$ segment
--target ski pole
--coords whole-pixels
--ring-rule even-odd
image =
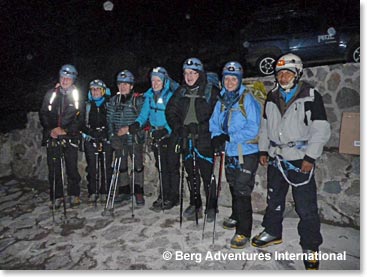
[[[64,157],[63,148],[62,150],[63,145],[59,139],[60,158],[61,176],[62,186],[63,200],[64,212],[65,220],[67,220],[66,207],[66,202],[65,185],[65,175],[64,177],[65,161]]]
[[[180,196],[180,228],[182,227],[183,215],[183,202],[184,184],[185,167],[184,164],[184,152],[186,148],[186,138],[182,138],[182,150],[181,148],[182,155],[181,160],[182,158],[181,165],[181,179]]]
[[[52,157],[53,163],[53,194],[52,207],[52,211],[53,223],[55,223],[55,214],[56,206],[55,208],[56,202],[55,204],[56,198],[56,191],[55,193],[56,187],[56,153],[55,148],[53,146],[53,142],[51,142],[51,146],[53,158]]]
[[[213,183],[215,188],[215,179],[216,181],[214,170],[215,170],[216,160],[217,155],[215,152],[214,156],[213,161],[213,167],[211,176],[207,191],[208,191],[206,201],[206,208],[204,216],[203,226],[202,235],[202,239],[204,239],[204,235],[206,222],[207,218],[207,213],[209,206],[210,199],[212,194],[211,188]]]
[[[155,143],[156,149],[157,147],[158,164],[158,171],[159,175],[160,189],[162,203],[161,204],[162,210],[164,213],[164,199],[163,184],[162,177],[161,160],[160,145],[160,141],[158,141]]]
[[[97,208],[97,193],[99,185],[100,174],[99,173],[100,169],[99,164],[99,155],[98,148],[95,148],[95,167],[96,171],[95,172],[96,176],[95,185],[95,198],[93,199],[94,201],[94,207]],[[97,147],[99,147],[98,143],[96,146]]]
[[[216,215],[218,211],[218,202],[220,194],[221,188],[222,173],[222,169],[224,165],[225,152],[223,151],[221,151],[220,156],[220,161],[218,177],[218,185],[216,189],[215,208],[214,220],[213,227],[213,235],[212,244],[214,245],[215,236],[216,220]]]
[[[132,141],[133,139],[132,144],[132,190],[131,188],[132,194],[132,198],[131,196],[132,202],[132,218],[134,218],[134,205],[135,187],[135,148],[134,146],[135,144],[134,140],[135,136],[133,134]]]
[[[196,158],[195,145],[195,135],[193,136],[191,136],[192,152],[193,160],[193,183],[194,197],[195,213],[195,217],[196,225],[198,225],[198,203],[197,178]]]

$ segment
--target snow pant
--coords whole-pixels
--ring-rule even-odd
[[[62,140],[61,144],[58,140],[50,139],[47,143],[47,155],[48,173],[48,177],[50,188],[50,198],[52,202],[54,190],[53,190],[54,180],[55,182],[55,199],[63,197],[63,189],[61,167],[61,156],[64,156],[66,176],[64,174],[64,180],[67,184],[67,195],[72,196],[80,196],[80,185],[81,177],[78,171],[78,140],[76,139],[69,140],[69,139]]]
[[[136,194],[144,194],[144,176],[143,153],[143,144],[137,144],[132,145],[124,144],[121,149],[115,150],[115,158],[121,157],[121,164],[119,170],[120,174],[119,175],[118,184],[119,188],[118,190],[119,194],[130,194],[131,192],[132,185],[134,185],[134,192]],[[134,153],[134,173],[131,169],[129,174],[128,169],[129,157],[132,163],[133,155]],[[133,173],[134,175],[134,184],[133,183]]]
[[[158,146],[160,151],[160,159],[161,169],[159,169],[158,160],[158,147],[153,147],[154,156],[156,161],[155,165],[158,170],[161,170],[161,173],[163,192],[159,188],[159,198],[163,197],[164,201],[168,200],[174,203],[178,203],[179,199],[179,190],[180,174],[179,170],[180,162],[180,154],[175,152],[176,144],[176,137],[171,135],[170,137],[166,138],[159,142]]]
[[[229,184],[232,197],[232,213],[231,217],[237,221],[236,226],[236,234],[243,235],[250,238],[252,229],[253,215],[251,199],[251,194],[254,187],[256,171],[258,167],[259,158],[258,153],[254,154],[246,155],[243,156],[244,164],[239,166],[237,159],[233,162],[234,157],[226,157],[225,164],[226,162],[226,168],[225,172],[227,181]]]
[[[98,145],[93,142],[84,141],[84,149],[87,165],[86,169],[87,173],[87,178],[88,184],[87,186],[89,195],[96,194],[106,194],[108,192],[112,174],[112,166],[111,168],[112,161],[113,151],[110,143],[105,142],[107,141],[101,142],[102,146],[100,150]],[[99,163],[98,168],[101,170],[98,174],[99,182],[97,185],[97,160]]]
[[[304,185],[296,187],[292,185],[292,193],[295,204],[295,209],[300,219],[298,226],[298,231],[300,238],[300,244],[303,249],[307,249],[317,251],[322,242],[322,237],[320,231],[320,220],[318,212],[316,184],[314,176],[312,176],[310,182]],[[283,215],[285,208],[285,202],[287,193],[289,188],[289,184],[285,180],[278,168],[269,164],[267,172],[268,187],[267,198],[267,206],[262,225],[269,234],[278,237],[282,237],[282,227]],[[300,183],[308,179],[309,175],[294,171],[295,170],[288,170],[288,179],[294,183]],[[302,160],[298,160],[290,162],[296,167],[301,168]]]
[[[185,155],[185,159],[184,163],[185,169],[188,175],[187,179],[190,193],[190,205],[196,205],[198,208],[202,206],[202,200],[200,191],[201,183],[201,179],[202,177],[206,198],[207,208],[211,209],[215,208],[216,190],[216,184],[213,182],[211,182],[211,177],[213,170],[213,162],[207,159],[213,159],[213,151],[210,147],[205,149],[200,149],[199,154],[195,152],[196,164],[196,168],[194,168],[194,157],[193,152],[189,149],[184,150]]]

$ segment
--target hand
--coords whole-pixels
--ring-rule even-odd
[[[259,161],[262,166],[266,166],[268,163],[268,156],[266,155],[261,155],[259,159]]]
[[[194,134],[192,135],[198,134],[198,124],[196,123],[190,123],[187,127],[187,128],[189,132],[189,133]]]
[[[84,133],[82,133],[82,138],[83,136],[84,140],[89,142],[93,139],[92,138],[91,136]]]
[[[117,136],[122,136],[128,133],[129,131],[129,127],[127,126],[120,128],[117,133]]]
[[[179,137],[183,138],[183,139],[188,137],[189,132],[187,127],[185,126],[183,126],[178,129],[178,133]]]
[[[301,172],[304,173],[309,173],[312,169],[314,165],[312,165],[314,164],[307,161],[303,160],[301,167]]]
[[[57,127],[51,130],[51,134],[50,134],[52,138],[57,139],[58,137],[58,136],[62,135],[66,135],[66,134],[65,130],[60,127]]]
[[[128,126],[128,132],[133,135],[134,135],[140,130],[140,126],[139,122],[134,122],[134,123]]]
[[[230,140],[229,136],[225,134],[221,134],[221,135],[213,137],[211,141],[211,143],[216,153],[220,149],[225,142]]]
[[[165,128],[163,129],[157,130],[152,133],[152,136],[154,140],[158,140],[163,138],[164,136],[168,134],[168,132]]]

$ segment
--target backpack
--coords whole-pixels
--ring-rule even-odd
[[[207,78],[207,82],[204,93],[206,101],[207,101],[208,104],[210,101],[211,94],[212,88],[213,86],[219,89],[220,91],[221,87],[219,79],[218,74],[214,72],[207,72],[206,74]]]
[[[261,114],[263,114],[263,110],[264,106],[267,96],[267,92],[264,83],[260,81],[247,81],[243,80],[242,82],[246,87],[246,89],[239,99],[239,104],[240,110],[244,117],[247,118],[247,113],[245,109],[244,101],[247,94],[250,93],[254,96],[255,100],[260,104],[261,108]],[[221,111],[223,111],[225,107],[223,103],[222,104]]]

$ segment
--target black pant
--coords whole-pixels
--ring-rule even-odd
[[[247,237],[251,236],[253,218],[252,213],[251,194],[254,187],[256,171],[258,167],[259,158],[258,153],[243,156],[244,165],[233,164],[233,157],[226,157],[226,179],[230,186],[230,190],[232,195],[232,213],[231,217],[237,221],[236,228],[236,234],[244,235]]]
[[[73,141],[65,140],[61,143],[54,139],[50,139],[47,144],[47,153],[48,175],[49,182],[50,188],[50,199],[53,200],[53,186],[55,180],[55,199],[63,197],[63,188],[61,170],[61,154],[64,158],[66,172],[66,176],[64,176],[64,180],[67,185],[67,194],[70,196],[80,196],[80,184],[81,178],[78,171],[78,140]]]
[[[209,158],[213,159],[213,150],[209,148],[197,150],[202,157],[199,156],[198,153],[193,153],[193,148],[189,148],[184,151],[185,155],[185,159],[184,163],[185,169],[188,175],[188,182],[190,194],[190,205],[196,205],[198,208],[202,206],[202,200],[200,191],[201,183],[201,178],[202,178],[206,195],[207,208],[211,209],[215,208],[216,190],[216,186],[214,182],[211,182],[211,177],[213,170],[213,163],[204,158]],[[194,164],[194,157],[195,159],[195,167]]]
[[[310,182],[304,185],[296,187],[292,186],[292,193],[295,204],[296,211],[300,218],[298,226],[298,232],[300,236],[300,244],[303,249],[307,249],[317,251],[322,242],[322,237],[320,231],[320,219],[318,213],[316,183],[313,175]],[[267,173],[268,187],[267,206],[262,225],[268,233],[274,236],[281,237],[282,235],[282,227],[283,215],[285,208],[285,202],[287,193],[289,188],[289,184],[285,180],[280,171],[272,165],[269,165]],[[288,178],[291,182],[298,183],[305,181],[310,176],[307,174],[299,173],[291,169],[289,172]],[[291,161],[296,167],[300,168],[303,160]]]
[[[121,149],[115,150],[115,154],[116,158],[121,157],[121,163],[119,171],[120,171],[119,180],[119,194],[131,194],[131,185],[133,181],[133,173],[134,175],[134,194],[140,194],[144,192],[144,171],[143,158],[144,160],[143,151],[143,144],[137,144],[132,145],[124,144]],[[128,158],[133,159],[133,153],[134,155],[134,172],[129,175],[128,168]]]
[[[176,140],[177,140],[175,136],[171,136],[164,139],[158,144],[160,155],[161,172],[163,191],[163,199],[164,201],[168,200],[174,203],[178,203],[179,199],[179,190],[180,174],[179,170],[180,160],[179,162],[180,154],[175,152],[176,144]],[[159,167],[158,163],[159,161],[158,154],[158,148],[153,146],[153,150],[156,162],[155,165],[159,171]],[[162,192],[160,191],[160,197],[162,197]]]
[[[112,174],[112,166],[111,168],[112,160],[112,153],[113,155],[111,144],[106,142],[102,142],[102,149],[98,150],[98,145],[92,142],[85,141],[84,146],[85,155],[87,164],[86,170],[87,170],[88,191],[89,195],[99,193],[103,194],[107,194]],[[100,169],[99,178],[99,184],[97,184],[97,174],[96,176],[97,169],[97,165]],[[99,165],[96,164],[97,158],[98,156]]]

